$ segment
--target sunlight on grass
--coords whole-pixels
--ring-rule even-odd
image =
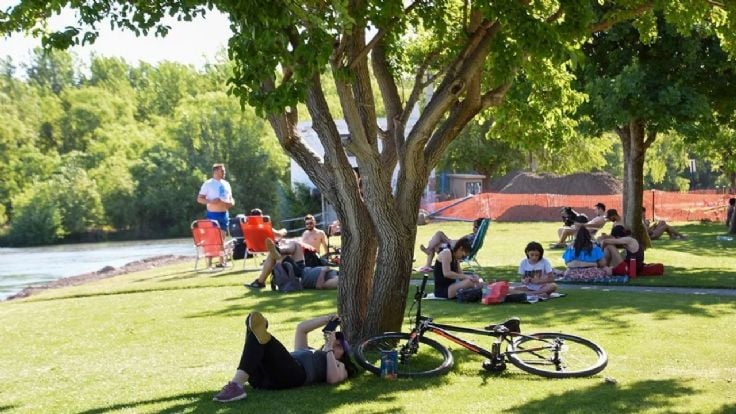
[[[563,332],[582,336],[601,344],[609,355],[609,367],[595,377],[569,380],[546,380],[523,372],[509,364],[507,371],[497,376],[481,369],[483,358],[450,344],[457,364],[448,375],[427,379],[384,381],[367,373],[337,387],[317,386],[274,392],[248,389],[248,400],[228,406],[217,405],[210,399],[232,375],[242,349],[244,316],[256,308],[268,316],[272,333],[291,349],[293,328],[301,319],[335,310],[335,292],[308,291],[292,294],[247,290],[241,285],[256,277],[253,271],[243,272],[241,263],[226,271],[193,273],[193,262],[107,279],[81,286],[49,291],[18,301],[0,303],[0,411],[30,413],[179,412],[379,413],[544,412],[554,413],[663,412],[734,412],[733,383],[736,376],[736,354],[730,350],[736,341],[734,297],[568,290],[568,297],[534,305],[512,304],[489,306],[438,301],[425,303],[426,313],[443,322],[479,327],[513,316],[521,317],[523,332]],[[718,225],[681,225],[690,241],[656,241],[647,261],[663,261],[668,267],[667,277],[636,279],[637,285],[734,286],[735,258],[715,242]],[[554,240],[555,223],[492,223],[479,260],[488,276],[514,278],[526,242],[537,239],[546,246]],[[454,238],[469,232],[471,223],[443,223],[419,227],[420,243],[440,228]],[[546,255],[559,268],[561,251],[547,250]],[[470,338],[486,346],[489,338]],[[605,377],[615,378],[617,385],[604,381]],[[319,343],[318,332],[310,338]]]

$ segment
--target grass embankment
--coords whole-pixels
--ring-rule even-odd
[[[383,381],[366,373],[337,387],[317,386],[285,391],[250,391],[248,400],[224,406],[211,402],[211,397],[232,375],[242,348],[244,315],[254,308],[267,314],[273,333],[291,348],[293,327],[304,318],[334,310],[335,293],[310,291],[290,295],[247,291],[241,284],[256,277],[252,271],[244,275],[240,261],[233,270],[216,273],[192,273],[193,262],[115,277],[82,286],[45,292],[21,301],[0,304],[0,412],[265,412],[303,413],[454,412],[581,412],[735,412],[734,381],[736,377],[736,354],[731,350],[736,340],[733,322],[736,311],[733,297],[609,292],[570,290],[568,297],[534,305],[510,304],[490,307],[433,301],[426,304],[426,312],[443,321],[480,326],[514,315],[522,317],[524,331],[552,330],[578,334],[600,343],[609,353],[609,367],[596,377],[571,380],[547,380],[521,372],[512,366],[499,377],[482,371],[480,358],[463,350],[455,350],[456,365],[448,376],[424,380]],[[734,287],[734,246],[725,253],[714,244],[718,226],[682,226],[690,241],[656,241],[649,258],[670,264],[667,277],[636,280],[643,283],[726,286]],[[480,262],[495,276],[512,276],[528,240],[553,241],[554,225],[493,223]],[[421,226],[419,241],[441,227],[454,237],[467,232],[469,223]],[[561,266],[558,252],[547,252],[554,265]],[[606,375],[617,379],[617,385],[604,382]]]

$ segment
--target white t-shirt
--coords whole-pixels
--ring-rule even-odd
[[[218,180],[211,178],[204,182],[199,192],[200,195],[204,195],[207,201],[213,200],[218,198],[222,201],[232,203],[232,192],[229,184],[225,179]]]
[[[537,263],[531,264],[527,258],[524,258],[520,263],[518,273],[521,277],[528,276],[542,276],[545,274],[551,273],[553,269],[549,261],[545,258],[540,259]]]

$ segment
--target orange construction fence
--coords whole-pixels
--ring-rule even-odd
[[[423,204],[422,208],[430,213],[432,217],[461,220],[472,220],[478,217],[489,217],[496,221],[522,222],[527,221],[559,221],[561,208],[567,206],[573,207],[578,212],[587,214],[591,218],[595,216],[595,204],[601,202],[609,208],[617,209],[622,212],[622,195],[578,195],[481,193],[473,196],[440,202]],[[643,204],[647,210],[646,217],[675,221],[699,221],[704,220],[724,222],[729,198],[735,196],[727,194],[712,194],[669,192],[654,190],[645,190]]]

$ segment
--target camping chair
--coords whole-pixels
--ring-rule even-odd
[[[471,250],[468,255],[464,260],[464,263],[473,268],[470,264],[471,261],[474,262],[477,267],[480,268],[480,264],[477,260],[477,255],[480,249],[482,248],[487,231],[490,224],[490,218],[484,218],[481,222],[477,230],[476,235],[471,246]]]
[[[197,270],[199,259],[203,257],[211,260],[214,257],[221,257],[223,266],[227,266],[227,262],[228,258],[232,258],[233,246],[233,240],[225,242],[223,235],[216,221],[207,219],[202,219],[193,221],[191,226],[196,252],[195,271]]]
[[[240,222],[246,249],[246,256],[243,260],[243,266],[245,269],[245,263],[248,255],[252,255],[255,262],[255,254],[268,254],[268,249],[266,245],[266,239],[276,240],[275,239],[270,216],[245,216]]]

